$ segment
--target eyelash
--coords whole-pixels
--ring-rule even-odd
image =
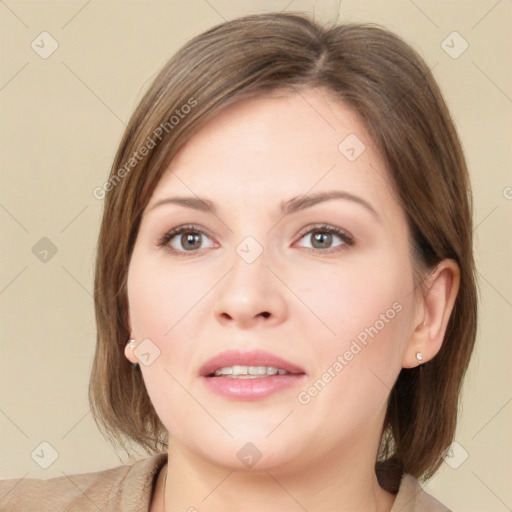
[[[342,229],[337,227],[325,224],[319,224],[317,225],[309,226],[299,233],[299,239],[308,234],[316,232],[327,233],[336,235],[342,240],[343,244],[326,250],[307,247],[302,248],[317,253],[329,254],[340,251],[346,250],[355,243],[353,238],[349,233]],[[168,245],[171,240],[176,236],[186,233],[200,234],[208,237],[208,234],[197,226],[188,224],[176,227],[165,233],[157,242],[158,247],[163,247],[171,253],[180,256],[184,256],[196,254],[199,250],[187,251],[175,250]]]

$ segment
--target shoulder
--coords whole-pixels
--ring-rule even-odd
[[[399,489],[393,506],[390,512],[450,512],[450,510],[432,496],[425,492],[417,480],[409,474],[405,474],[402,478]]]
[[[24,478],[0,480],[0,509],[4,512],[14,512],[29,510],[36,512],[58,512],[70,511],[83,512],[103,510],[121,511],[141,510],[143,506],[149,506],[155,476],[168,459],[165,452],[138,460],[132,464],[123,465],[96,472],[70,474],[46,479]]]

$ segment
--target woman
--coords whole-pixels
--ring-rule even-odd
[[[94,193],[106,199],[97,253],[95,299],[98,339],[90,386],[90,403],[98,425],[113,443],[129,452],[126,442],[135,442],[153,455],[131,465],[46,480],[29,479],[0,482],[1,510],[141,510],[173,512],[179,510],[438,511],[449,510],[422,490],[417,480],[432,477],[454,437],[459,392],[476,336],[476,295],[472,249],[471,193],[462,149],[445,103],[424,61],[401,39],[378,26],[357,24],[323,27],[299,14],[270,14],[246,16],[220,25],[189,41],[160,72],[131,118],[118,151],[109,180]]]

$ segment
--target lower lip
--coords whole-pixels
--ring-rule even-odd
[[[203,377],[205,384],[212,392],[225,397],[242,400],[256,400],[265,398],[273,394],[290,388],[297,385],[305,379],[305,374],[298,374],[296,375],[277,375],[260,378],[246,378],[212,377]]]

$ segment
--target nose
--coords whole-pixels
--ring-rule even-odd
[[[285,287],[276,276],[275,270],[268,269],[264,251],[252,264],[247,262],[235,252],[232,268],[221,282],[215,287],[216,293],[214,308],[214,314],[217,320],[224,325],[246,329],[257,326],[261,323],[267,326],[275,326],[283,322],[287,314],[287,304],[283,295]]]

